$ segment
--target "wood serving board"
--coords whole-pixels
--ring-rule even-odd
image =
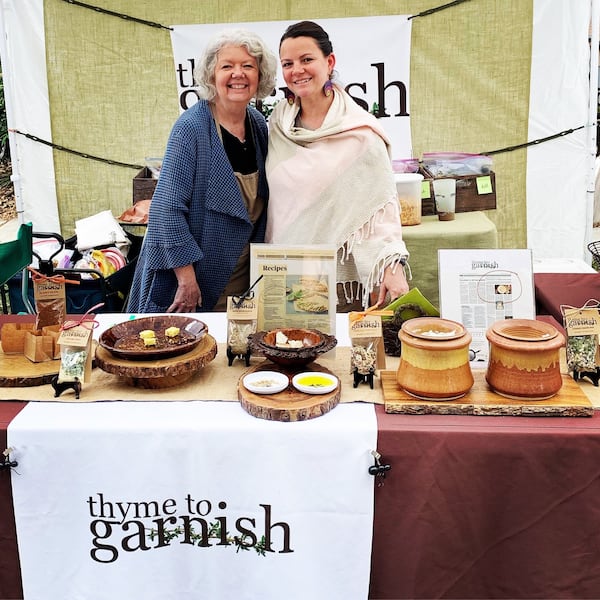
[[[5,354],[0,347],[0,387],[31,387],[49,384],[53,378],[58,374],[61,362],[60,360],[52,360],[35,363],[31,361],[22,354]]]
[[[117,357],[101,346],[96,349],[96,362],[98,367],[105,371],[122,377],[128,384],[145,389],[158,389],[172,387],[184,382],[194,375],[197,370],[203,367],[213,360],[217,354],[217,342],[210,334],[206,334],[195,348],[184,354],[168,358],[144,361],[135,361]]]
[[[557,395],[545,400],[510,399],[492,391],[486,382],[484,370],[473,370],[474,384],[470,391],[463,397],[455,400],[431,401],[415,398],[399,387],[395,371],[384,371],[380,373],[386,413],[419,414],[492,416],[549,416],[572,417],[591,417],[594,413],[594,407],[577,383],[568,375],[562,374],[563,384]]]
[[[333,374],[331,371],[315,362],[310,363],[302,367],[302,371],[289,371],[269,360],[265,360],[247,370],[238,382],[238,397],[243,408],[251,415],[258,418],[277,421],[302,421],[318,417],[330,411],[339,403],[341,390],[340,382],[336,389],[326,394],[308,394],[298,391],[292,386],[291,381],[294,375],[299,372],[322,372]],[[256,394],[246,389],[242,382],[243,376],[256,371],[268,371],[268,370],[281,372],[287,375],[290,382],[288,388],[276,394]]]

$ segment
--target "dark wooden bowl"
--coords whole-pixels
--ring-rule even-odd
[[[338,340],[333,336],[321,332],[317,330],[305,329],[283,328],[276,330],[256,332],[248,337],[249,347],[253,353],[264,356],[274,363],[291,369],[304,366],[313,361],[320,355],[334,348]],[[282,331],[289,339],[306,340],[308,344],[300,348],[282,348],[275,345],[276,331]]]
[[[205,323],[191,317],[176,315],[162,315],[158,316],[138,318],[115,325],[102,333],[99,339],[99,345],[117,357],[130,360],[153,360],[181,355],[190,351],[198,345],[203,337],[209,331]],[[158,345],[145,347],[139,337],[139,333],[144,330],[155,330]],[[166,339],[164,332],[168,327],[179,327],[180,335],[172,339]]]
[[[289,348],[282,346],[277,346],[276,341],[276,336],[278,332],[283,333],[290,341],[303,341],[303,348],[309,348],[318,346],[324,342],[323,334],[317,330],[298,328],[281,328],[265,332],[261,342],[265,345],[277,350],[290,351],[298,351],[298,348]]]

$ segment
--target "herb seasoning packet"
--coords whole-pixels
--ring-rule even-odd
[[[349,335],[351,342],[351,356],[350,373],[356,372],[361,375],[367,375],[374,372],[378,369],[385,369],[385,349],[383,339],[383,333],[381,316],[371,315],[367,315],[354,319],[351,312],[349,318]]]
[[[227,299],[227,344],[232,353],[236,355],[245,355],[248,351],[248,336],[256,332],[257,328],[258,310],[258,306],[254,297],[248,297],[240,299],[234,296]]]
[[[54,325],[62,325],[65,319],[66,313],[66,303],[65,280],[64,276],[56,276],[48,277],[38,274],[34,274],[33,281],[34,299],[36,315],[36,329]]]
[[[63,329],[58,339],[61,351],[61,363],[58,376],[58,383],[79,381],[83,383],[90,380],[92,368],[92,328],[80,324]]]
[[[583,307],[577,308],[565,306],[561,307],[565,329],[567,333],[566,354],[567,366],[570,371],[594,371],[600,364],[599,346],[600,326],[600,312],[596,301],[589,301]]]

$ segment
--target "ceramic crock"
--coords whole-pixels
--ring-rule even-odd
[[[565,338],[556,328],[549,324],[541,321],[525,319],[510,319],[498,321],[488,328],[486,334],[490,347],[489,361],[486,373],[486,381],[493,391],[504,396],[516,399],[543,400],[554,396],[562,386],[559,350],[565,343]]]
[[[398,334],[401,342],[401,355],[397,373],[397,384],[409,394],[423,399],[443,401],[462,397],[470,390],[474,382],[469,361],[469,345],[472,339],[470,333],[459,322],[433,317],[418,317],[404,322]]]

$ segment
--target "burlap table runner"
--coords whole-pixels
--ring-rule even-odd
[[[84,384],[78,401],[72,390],[65,391],[58,397],[54,398],[54,389],[50,384],[31,387],[0,387],[0,399],[7,400],[73,402],[128,401],[238,401],[237,392],[238,381],[248,369],[243,361],[237,360],[229,367],[226,352],[226,344],[219,342],[217,355],[214,360],[180,385],[162,389],[141,389],[127,383],[117,376],[97,368],[93,370],[91,381]],[[380,378],[375,376],[373,390],[367,383],[360,383],[357,388],[353,388],[353,377],[350,371],[350,347],[338,347],[327,356],[320,357],[317,362],[335,374],[341,381],[341,402],[364,402],[378,404],[384,404]],[[398,358],[386,357],[386,369],[397,369]],[[251,367],[267,359],[257,357],[251,357]]]

